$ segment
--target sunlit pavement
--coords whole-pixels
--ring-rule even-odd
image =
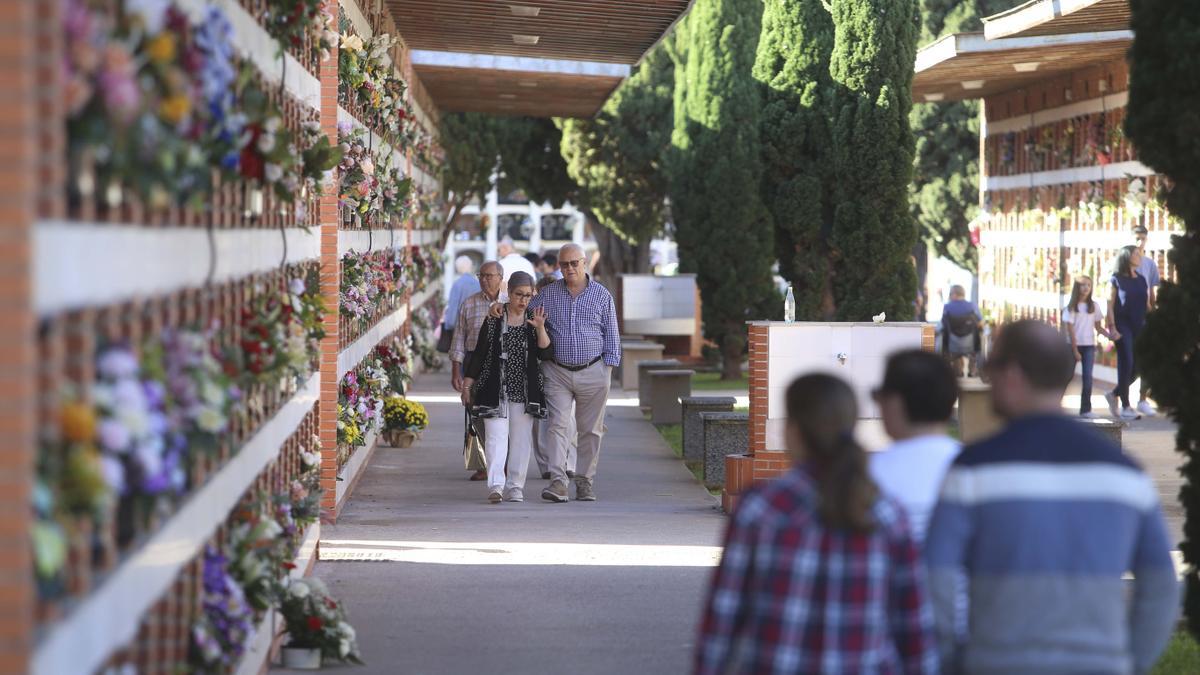
[[[410,449],[379,448],[337,525],[322,527],[322,560],[314,570],[348,605],[367,667],[353,669],[357,673],[677,673],[689,670],[696,623],[709,577],[718,558],[724,518],[715,507],[717,501],[701,488],[624,393],[614,389],[595,488],[599,502],[552,504],[539,499],[544,482],[531,462],[525,503],[487,504],[484,484],[468,481],[461,458],[462,412],[445,374],[422,377],[412,391],[429,409],[431,424],[421,440]]]

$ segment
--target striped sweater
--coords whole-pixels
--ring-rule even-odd
[[[1063,416],[1031,416],[1016,421],[994,437],[967,447],[948,469],[925,546],[944,671],[987,674],[1144,673],[1151,667],[1168,640],[1179,611],[1180,599],[1166,529],[1154,486],[1138,465],[1103,435]],[[1124,572],[1132,572],[1136,578],[1130,593],[1122,580]]]

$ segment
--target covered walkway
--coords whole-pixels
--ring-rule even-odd
[[[461,458],[462,412],[444,373],[423,376],[413,387],[412,397],[425,402],[432,420],[421,441],[408,450],[380,447],[336,525],[322,528],[321,561],[314,571],[347,604],[367,666],[362,673],[490,673],[563,672],[586,674],[686,672],[703,595],[717,557],[724,520],[713,499],[692,477],[625,392],[613,389],[596,486],[599,502],[551,504],[537,498],[544,484],[531,467],[526,503],[487,504],[484,485],[467,481]]]

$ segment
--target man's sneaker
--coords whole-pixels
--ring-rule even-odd
[[[576,501],[583,501],[592,502],[596,501],[596,497],[592,487],[591,481],[584,479],[576,481]]]
[[[1104,397],[1110,410],[1111,415],[1114,417],[1120,416],[1117,397],[1115,392],[1105,392]]]
[[[1141,416],[1138,412],[1131,408],[1127,407],[1121,410],[1120,414],[1120,418],[1126,420],[1138,420]]]
[[[1091,419],[1095,419],[1099,416],[1094,412],[1090,411],[1080,413],[1080,418]]]
[[[1138,412],[1147,417],[1154,417],[1157,413],[1151,404],[1146,400],[1142,400],[1138,403],[1137,410]]]
[[[568,500],[568,492],[566,484],[563,481],[554,481],[542,491],[542,498],[547,501],[558,503],[566,503]]]
[[[493,504],[497,504],[501,502],[503,498],[500,491],[496,490],[491,492],[488,498],[488,501]]]
[[[510,489],[506,494],[503,501],[512,502],[523,502],[524,500],[522,491],[517,489]]]

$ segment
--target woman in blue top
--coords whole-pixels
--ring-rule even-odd
[[[1135,376],[1134,344],[1144,325],[1148,304],[1149,288],[1146,279],[1137,272],[1143,256],[1137,246],[1124,246],[1117,258],[1116,269],[1110,283],[1111,290],[1108,304],[1107,327],[1111,334],[1115,330],[1118,367],[1118,382],[1115,390],[1105,395],[1112,415],[1127,419],[1136,419],[1141,416],[1130,406],[1129,388]],[[1122,408],[1118,413],[1117,406],[1118,397]]]

